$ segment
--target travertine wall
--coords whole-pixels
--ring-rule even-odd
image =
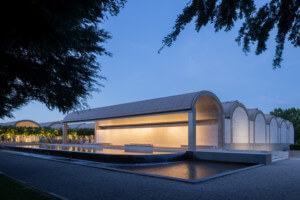
[[[277,122],[275,118],[273,118],[270,123],[269,128],[270,139],[270,143],[277,143],[279,142],[278,137],[278,127]]]
[[[243,108],[239,107],[237,107],[234,111],[232,117],[232,142],[235,143],[248,143],[249,141],[249,124],[248,117],[246,112]]]
[[[252,121],[249,122],[250,128],[250,143],[254,143],[254,122]]]
[[[256,115],[254,127],[255,127],[254,134],[255,134],[254,138],[254,142],[257,143],[266,143],[266,124],[264,116],[260,113]]]
[[[162,147],[179,148],[183,145],[188,145],[188,126],[175,126],[171,126],[159,127],[155,126],[131,128],[105,129],[96,130],[96,143],[109,143],[113,145],[123,146],[126,144],[152,144],[156,147]],[[199,145],[218,146],[218,125],[216,122],[212,123],[208,122],[209,123],[198,123],[196,129],[196,144]]]
[[[227,117],[224,121],[224,132],[225,136],[224,140],[225,138],[225,143],[231,143],[231,119],[227,119]]]
[[[285,122],[282,122],[280,130],[280,143],[287,143],[287,127]]]
[[[209,123],[205,123],[197,124],[196,131],[196,145],[205,145],[218,147],[218,123],[216,122],[207,122]]]
[[[291,124],[289,128],[290,142],[292,144],[294,144],[294,128],[292,124]]]
[[[96,130],[96,143],[109,143],[115,145],[123,146],[126,144],[130,144],[134,143],[141,144],[153,144],[154,146],[165,147],[179,147],[182,145],[188,145],[188,130],[187,126],[176,126],[172,127],[155,127],[133,128],[111,129]]]

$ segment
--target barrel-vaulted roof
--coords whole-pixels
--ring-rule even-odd
[[[282,127],[282,123],[285,123],[287,128],[289,127],[287,122],[283,119],[279,117],[276,118],[278,125],[278,127],[281,128]]]
[[[72,129],[82,129],[86,128],[93,129],[95,128],[95,123],[77,123],[75,124],[68,124],[68,127]]]
[[[48,122],[40,123],[40,126],[43,127],[48,127],[52,128],[52,126],[57,125],[61,125],[62,127],[62,125],[61,121],[51,121],[53,122]]]
[[[287,120],[286,119],[286,123],[288,127],[288,129],[292,126],[293,128],[293,123]]]
[[[231,118],[234,111],[237,107],[242,107],[246,112],[248,116],[248,112],[245,106],[241,103],[237,101],[230,101],[228,102],[223,102],[222,104],[224,112],[224,116],[227,118]]]
[[[255,119],[258,114],[262,114],[262,115],[266,121],[266,119],[264,113],[260,110],[256,108],[254,109],[248,109],[249,119],[251,121],[255,121]]]
[[[275,119],[276,123],[277,122],[276,117],[270,114],[265,114],[266,123],[269,124],[271,123],[272,119]],[[277,125],[278,127],[278,124]]]
[[[182,112],[192,110],[198,98],[202,96],[210,96],[214,98],[221,105],[219,100],[216,95],[208,91],[202,91],[198,92],[184,94],[166,97],[147,100],[135,102],[116,105],[85,110],[68,114],[63,120],[63,122],[71,122],[90,121],[108,119],[124,117],[140,116],[144,115],[169,113],[174,112]]]

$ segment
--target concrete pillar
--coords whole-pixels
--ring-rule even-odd
[[[67,144],[68,142],[68,136],[67,131],[68,133],[68,128],[67,123],[64,123],[63,126],[63,144]]]
[[[96,141],[98,141],[97,138],[97,133],[96,135],[98,128],[98,123],[99,122],[95,121],[94,134],[94,143],[100,143]]]
[[[195,151],[196,149],[196,113],[194,109],[192,111],[188,112],[188,151]]]

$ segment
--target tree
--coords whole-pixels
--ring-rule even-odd
[[[295,135],[295,142],[298,143],[300,142],[300,109],[292,108],[286,109],[276,108],[278,109],[274,109],[274,111],[270,112],[270,114],[276,116],[276,117],[280,117],[285,120],[288,120],[293,123]]]
[[[217,32],[223,29],[226,31],[230,31],[237,21],[244,19],[244,22],[240,28],[238,36],[236,39],[239,45],[243,44],[243,51],[246,53],[250,51],[250,44],[256,43],[256,55],[259,55],[267,49],[266,44],[271,32],[274,28],[277,28],[275,57],[273,61],[273,68],[281,67],[282,56],[284,45],[286,40],[290,41],[293,46],[296,47],[300,46],[300,12],[299,8],[300,4],[300,0],[271,0],[262,6],[257,11],[254,0],[191,0],[186,6],[183,11],[177,18],[172,32],[163,39],[163,45],[159,51],[159,52],[166,46],[170,47],[187,24],[194,20],[196,32],[198,32],[209,23],[214,24],[215,31]]]
[[[1,3],[0,10],[1,29],[0,34],[0,118],[8,117],[12,117],[12,111],[25,105],[30,101],[35,100],[44,103],[50,110],[57,109],[64,113],[71,110],[86,106],[86,100],[91,92],[96,90],[100,85],[99,80],[105,78],[100,75],[100,64],[96,61],[96,56],[101,55],[112,55],[104,48],[103,43],[111,37],[108,32],[101,28],[100,25],[109,15],[114,16],[118,14],[120,9],[124,6],[125,0],[36,0],[25,0],[21,1],[12,0]]]

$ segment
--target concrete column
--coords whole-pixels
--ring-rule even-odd
[[[63,144],[67,144],[68,142],[68,136],[67,131],[68,133],[68,128],[67,123],[64,123],[63,126]]]
[[[218,115],[218,147],[216,148],[220,149],[224,149],[222,148],[225,147],[225,124],[224,126],[225,121],[223,113],[222,113]],[[231,133],[231,137],[232,139],[232,135]],[[231,128],[232,130],[232,125]],[[232,119],[231,120],[232,122]]]
[[[194,109],[192,111],[188,112],[188,151],[195,151],[196,149],[196,113]]]
[[[94,134],[94,143],[100,143],[96,141],[98,141],[97,139],[97,135],[96,132],[97,134],[97,129],[100,129],[98,127],[98,123],[99,122],[95,121]]]

